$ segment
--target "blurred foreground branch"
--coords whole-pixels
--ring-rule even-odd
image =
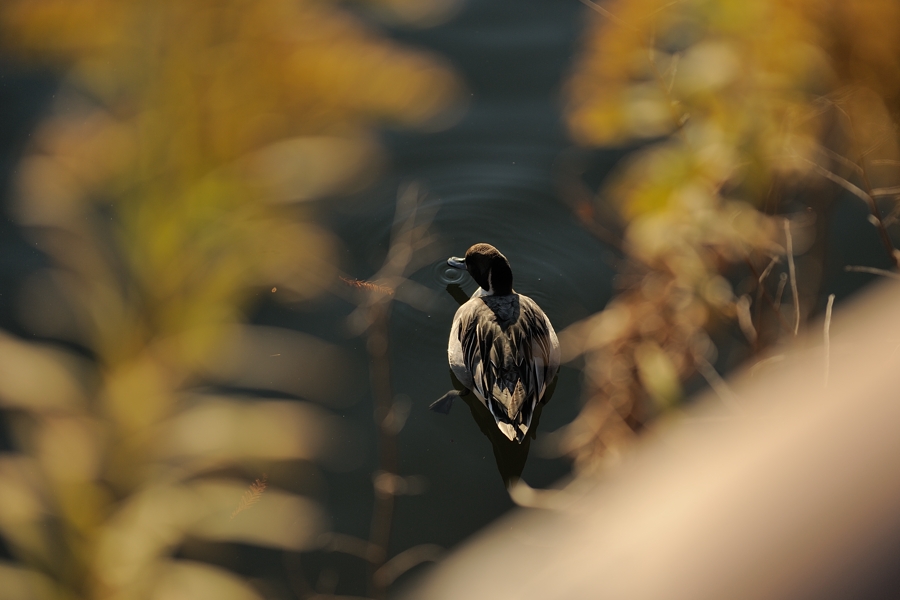
[[[261,545],[293,552],[315,548],[327,527],[327,517],[314,500],[285,491],[288,475],[272,473],[247,490],[248,481],[273,463],[319,462],[333,456],[339,422],[323,407],[340,394],[345,357],[332,345],[298,332],[243,325],[244,313],[262,296],[297,304],[335,285],[334,238],[314,223],[308,201],[356,190],[370,181],[381,161],[369,129],[375,121],[434,128],[454,113],[460,84],[441,61],[400,47],[335,5],[293,0],[161,3],[132,0],[10,0],[0,4],[0,49],[6,57],[56,68],[65,77],[48,116],[34,132],[28,153],[19,166],[14,212],[53,264],[26,285],[23,321],[45,339],[66,341],[83,351],[77,354],[0,335],[0,402],[14,433],[15,451],[0,457],[0,532],[16,563],[0,566],[1,590],[24,590],[40,597],[121,599],[186,597],[259,598],[262,594],[241,577],[214,564],[222,555],[192,554],[186,540]],[[406,7],[406,12],[423,17],[428,9]],[[390,2],[399,17],[405,3]]]
[[[596,208],[579,208],[578,214],[594,232],[598,216],[616,210],[623,230],[620,292],[605,311],[571,327],[560,336],[568,358],[585,360],[586,405],[581,415],[564,433],[564,448],[582,469],[596,468],[600,459],[633,438],[632,434],[683,399],[682,386],[699,372],[712,383],[722,380],[715,370],[717,352],[711,338],[726,323],[737,322],[748,340],[748,357],[798,334],[817,305],[826,253],[822,239],[827,209],[838,194],[846,190],[867,204],[876,233],[895,267],[900,259],[889,229],[898,206],[883,217],[884,204],[899,201],[890,191],[900,185],[898,121],[900,110],[900,5],[869,0],[855,3],[770,0],[748,3],[725,0],[613,0],[602,5],[584,2],[591,9],[581,57],[567,87],[567,120],[573,139],[585,146],[609,146],[642,140],[645,144],[626,158],[591,201]],[[876,30],[891,40],[876,47],[871,41]],[[793,314],[787,319],[781,302],[789,294]]]
[[[421,562],[395,557],[388,561],[388,552],[396,495],[405,491],[399,484],[405,480],[399,475],[396,438],[403,424],[397,425],[396,413],[403,410],[402,401],[395,397],[391,380],[389,332],[391,306],[400,286],[411,285],[405,276],[419,268],[432,258],[422,252],[434,243],[428,230],[433,214],[422,215],[420,204],[420,190],[418,184],[409,184],[399,191],[394,225],[386,258],[382,267],[369,282],[357,287],[361,293],[360,307],[348,318],[353,333],[364,333],[370,362],[370,374],[378,445],[379,469],[373,476],[375,496],[369,544],[371,558],[369,562],[370,592],[375,599],[386,597],[388,586],[404,571]]]

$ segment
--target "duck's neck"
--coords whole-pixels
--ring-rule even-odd
[[[488,275],[488,294],[497,296],[508,295],[512,293],[513,276],[508,262],[502,257],[497,257],[492,262],[491,268]]]

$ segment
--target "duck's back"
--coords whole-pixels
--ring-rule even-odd
[[[558,340],[549,320],[535,302],[526,296],[515,294],[499,296],[485,296],[474,298],[459,308],[455,316],[448,349],[451,368],[463,384],[472,389],[497,420],[498,426],[510,439],[522,439],[530,426],[534,406],[542,397],[558,368],[559,360]]]

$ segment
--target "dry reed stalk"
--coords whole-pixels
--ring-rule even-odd
[[[379,293],[390,296],[394,295],[394,290],[389,287],[377,284],[372,282],[349,278],[341,276],[340,280],[349,286],[366,291]]]
[[[261,497],[267,487],[267,475],[263,474],[261,478],[256,479],[250,486],[248,490],[243,494],[236,508],[231,515],[232,520],[240,513],[250,508],[260,501]]]
[[[827,388],[829,380],[830,364],[830,326],[831,322],[833,305],[835,298],[835,294],[830,294],[828,298],[824,324],[824,350],[825,358],[824,387]]]
[[[795,312],[795,320],[793,332],[794,337],[798,335],[800,320],[800,312],[799,295],[796,276],[795,262],[793,256],[793,247],[792,236],[790,230],[790,224],[789,220],[785,219],[784,224],[786,239],[786,251],[788,260],[790,281]]]
[[[859,272],[879,275],[894,279],[900,279],[900,274],[888,270],[863,266],[845,266],[845,271],[850,272]]]

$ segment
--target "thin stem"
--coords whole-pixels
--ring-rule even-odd
[[[283,557],[287,575],[287,579],[290,586],[296,597],[301,600],[305,600],[315,595],[315,592],[303,573],[301,563],[302,560],[299,554],[285,552]]]
[[[389,414],[393,401],[388,343],[389,302],[378,302],[370,308],[371,325],[368,330],[367,345],[370,361],[370,374],[374,405],[374,416],[376,424],[380,471],[396,475],[398,466],[396,438],[383,424],[385,417]],[[392,526],[395,497],[392,492],[375,488],[375,498],[370,533],[370,542],[376,550],[373,561],[369,565],[370,594],[375,598],[386,598],[386,588],[374,574],[385,564]]]
[[[754,350],[758,350],[758,334],[754,326],[750,311],[751,301],[750,296],[745,294],[739,298],[735,305],[739,326],[750,344],[753,346]]]
[[[795,265],[793,255],[793,246],[789,220],[785,219],[784,224],[786,239],[786,247],[789,269],[789,273],[795,312],[795,321],[793,331],[794,336],[798,335],[800,320],[800,307]]]
[[[845,271],[852,272],[860,272],[884,276],[890,278],[900,280],[900,274],[887,270],[864,266],[845,266]]]
[[[629,29],[634,30],[634,28],[630,26],[624,21],[605,8],[590,0],[580,0],[584,5],[588,7],[614,22]]]
[[[765,280],[771,272],[775,264],[779,262],[778,256],[773,256],[767,266],[764,270],[761,275],[758,276],[758,283],[761,287],[763,285]]]
[[[396,489],[378,484],[386,478],[398,478],[398,454],[396,436],[398,430],[385,421],[391,413],[394,403],[389,353],[389,322],[393,296],[369,290],[365,308],[366,336],[378,447],[379,468],[373,478],[375,496],[369,540],[372,556],[368,567],[370,595],[378,600],[386,597],[389,580],[378,575],[386,563],[394,513]],[[427,241],[428,223],[417,223],[420,195],[418,185],[412,184],[402,189],[398,196],[397,214],[407,214],[406,219],[396,221],[392,229],[391,244],[383,266],[375,280],[393,283],[395,287],[405,280],[405,274],[415,260],[422,260],[426,254],[421,251]]]
[[[674,125],[675,131],[685,144],[688,144],[687,138],[684,133],[683,128],[688,116],[678,110],[678,104],[671,95],[673,85],[669,85],[665,82],[662,74],[659,70],[656,63],[654,54],[655,38],[655,32],[651,34],[648,44],[648,60],[655,79],[666,100],[669,112]],[[674,83],[674,78],[675,74],[673,73],[672,83]]]
[[[777,290],[775,299],[775,303],[780,315],[780,309],[782,301],[783,292],[788,280],[787,274],[781,272],[779,279],[778,289]]]
[[[824,337],[824,352],[825,356],[824,373],[824,387],[827,387],[829,382],[830,364],[830,326],[831,322],[833,305],[835,298],[835,294],[830,294],[827,302],[823,333]]]
[[[827,169],[807,159],[802,159],[812,165],[813,169],[822,176],[836,183],[862,200],[868,205],[873,218],[873,223],[878,231],[882,244],[896,267],[900,268],[900,255],[894,246],[886,227],[875,197],[876,190],[872,189],[864,168],[860,167],[859,171],[864,182],[865,190]],[[878,188],[878,195],[890,195],[894,194],[894,188]]]
[[[443,548],[434,544],[422,544],[408,549],[398,554],[384,564],[375,574],[376,579],[385,587],[391,584],[401,575],[405,573],[414,567],[425,562],[435,562],[444,551]]]
[[[710,362],[706,358],[695,353],[694,360],[695,365],[698,371],[706,380],[719,397],[725,406],[737,414],[743,414],[744,412],[736,395]]]
[[[749,258],[745,258],[748,265],[756,277],[759,283],[759,290],[761,295],[772,308],[776,314],[782,326],[786,331],[790,331],[791,327],[784,317],[780,310],[780,301],[781,293],[780,288],[775,300],[770,294],[763,284],[771,269],[775,262],[774,258],[761,276]],[[760,328],[759,318],[757,315],[757,332]]]
[[[900,203],[897,203],[889,214],[888,214],[883,221],[885,227],[889,227],[897,221],[897,217],[900,216]]]
[[[875,188],[870,192],[873,197],[889,196],[900,195],[900,186],[892,186],[888,187]]]
[[[849,112],[843,111],[849,124],[852,141],[853,146],[857,148],[858,157],[857,161],[860,171],[863,184],[866,192],[870,200],[870,208],[874,217],[877,221],[876,226],[883,244],[893,263],[896,268],[900,268],[900,254],[894,246],[891,238],[884,224],[880,209],[876,200],[868,174],[866,167],[866,157],[877,145],[866,151],[859,149],[855,126],[853,119]]]

